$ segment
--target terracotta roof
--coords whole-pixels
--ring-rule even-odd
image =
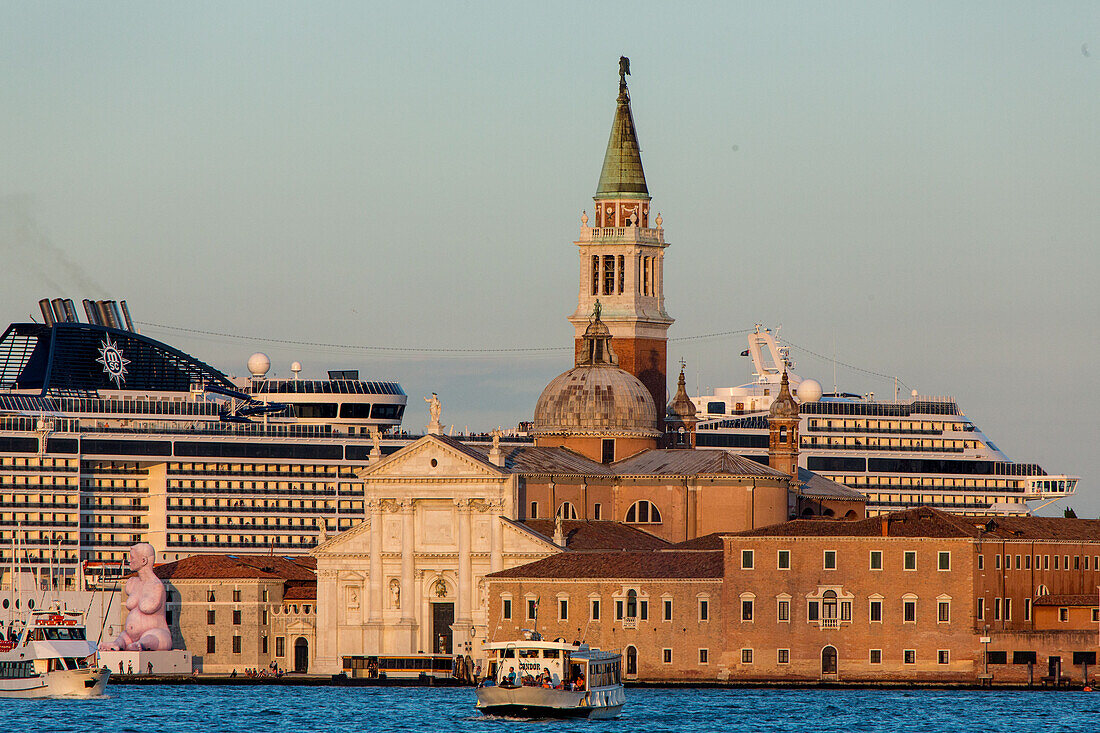
[[[534,579],[593,578],[638,579],[721,578],[723,574],[723,552],[673,551],[643,551],[639,552],[564,552],[545,559],[488,575],[491,579],[529,578]]]
[[[288,583],[284,591],[283,596],[283,601],[297,601],[316,600],[317,596],[317,592],[316,581],[312,582],[294,582]]]
[[[1037,597],[1034,601],[1034,605],[1039,606],[1056,606],[1095,607],[1100,605],[1100,599],[1096,593],[1091,594],[1050,594]]]
[[[669,547],[668,542],[645,531],[617,521],[591,520],[562,520],[562,528],[567,550],[574,551],[641,550],[663,549]],[[529,519],[522,522],[525,526],[551,540],[555,530],[555,520],[536,520]]]
[[[721,550],[725,547],[722,538],[725,535],[730,534],[727,532],[712,533],[672,545],[667,549],[671,551],[680,550],[702,550],[706,551],[715,550]]]
[[[666,475],[689,476],[704,474],[746,477],[788,478],[787,474],[742,456],[723,450],[650,449],[612,464],[612,471],[617,475]]]
[[[1087,541],[1100,543],[1100,520],[1090,520],[1043,517],[966,517],[945,512],[929,507],[914,508],[862,520],[797,520],[735,534],[743,536],[883,536],[883,522],[887,523],[887,537],[965,538],[1005,540]]]
[[[860,492],[801,467],[798,470],[798,479],[802,483],[801,492],[803,496],[816,499],[825,499],[842,501],[865,502],[867,497]]]
[[[236,555],[213,554],[193,556],[156,566],[153,570],[160,579],[256,579],[316,581],[316,560],[311,557],[295,557],[264,555]]]
[[[501,447],[505,469],[514,473],[524,475],[598,475],[609,476],[613,473],[606,465],[593,461],[571,450],[561,447]],[[488,461],[489,446],[480,444],[476,446],[468,446],[471,450],[479,452],[481,460]]]

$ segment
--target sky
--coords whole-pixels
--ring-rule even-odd
[[[480,431],[529,419],[544,384],[571,365],[573,329],[564,318],[576,308],[580,214],[590,210],[614,110],[619,55],[630,57],[632,103],[650,193],[664,220],[666,308],[673,318],[668,368],[685,358],[690,393],[748,381],[743,330],[763,322],[791,342],[796,373],[822,381],[847,391],[891,396],[897,375],[903,394],[950,395],[1010,458],[1083,477],[1077,496],[1065,502],[1083,516],[1100,515],[1098,280],[1100,271],[1100,3],[845,3],[280,3],[0,2],[0,320],[25,321],[42,297],[126,299],[140,329],[230,373],[243,374],[249,353],[265,351],[279,377],[298,359],[309,377],[333,368],[359,368],[364,378],[399,379],[411,398],[404,425],[415,430],[428,418],[420,397],[438,391],[447,424]]]

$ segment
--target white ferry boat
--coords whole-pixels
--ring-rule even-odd
[[[488,674],[477,688],[477,709],[484,714],[525,717],[583,717],[593,719],[611,719],[619,715],[625,702],[620,653],[593,649],[585,644],[572,644],[562,640],[544,641],[536,634],[530,634],[531,639],[487,644],[484,648],[488,655]]]
[[[4,638],[0,643],[0,698],[92,697],[103,695],[110,673],[107,668],[98,668],[95,643],[88,639],[82,613],[66,610],[62,604],[56,603],[46,610],[30,613],[29,622],[23,625],[13,621],[3,632]]]
[[[1050,475],[1036,464],[1013,462],[961,411],[953,398],[922,396],[913,391],[909,398],[876,399],[874,394],[823,393],[820,382],[796,375],[786,348],[778,345],[774,333],[758,325],[742,355],[752,357],[754,381],[691,398],[697,410],[696,440],[698,448],[725,448],[766,463],[768,446],[767,415],[785,369],[800,404],[800,446],[799,465],[865,494],[869,516],[923,504],[961,514],[1027,513],[1031,502],[1044,505],[1074,494],[1079,477],[1064,474]]]

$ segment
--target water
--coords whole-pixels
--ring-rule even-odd
[[[0,700],[0,731],[109,731],[113,733],[204,733],[208,731],[272,733],[380,731],[388,733],[407,731],[439,733],[489,733],[583,731],[594,733],[640,733],[670,731],[709,733],[725,729],[735,733],[780,731],[851,732],[1041,733],[1094,733],[1100,729],[1100,693],[1071,692],[963,691],[647,689],[627,690],[628,702],[622,717],[613,721],[522,721],[481,717],[473,708],[475,692],[468,688],[347,688],[275,686],[146,686],[114,685],[103,700]]]

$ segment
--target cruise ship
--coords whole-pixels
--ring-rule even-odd
[[[752,358],[754,380],[741,386],[715,389],[714,393],[691,398],[697,410],[696,443],[699,448],[724,448],[766,462],[768,446],[767,415],[785,369],[799,403],[800,466],[866,494],[869,516],[923,504],[961,514],[1026,513],[1075,493],[1078,476],[1047,474],[1039,465],[1013,462],[961,411],[953,397],[911,395],[908,399],[876,400],[873,394],[823,393],[819,381],[797,377],[786,347],[780,346],[771,331],[758,325],[748,337],[748,349],[741,354]]]
[[[363,488],[355,472],[396,445],[381,446],[381,436],[398,432],[408,397],[397,381],[362,381],[356,371],[329,372],[328,379],[299,379],[300,364],[292,365],[293,379],[267,379],[271,360],[259,353],[248,360],[250,376],[236,380],[184,352],[137,332],[125,301],[82,301],[87,320],[81,322],[72,299],[40,300],[42,322],[12,323],[0,338],[0,563],[7,563],[18,546],[21,563],[53,588],[78,590],[122,572],[127,548],[138,541],[151,542],[165,561],[203,552],[306,553],[326,534],[345,530],[364,518]]]

